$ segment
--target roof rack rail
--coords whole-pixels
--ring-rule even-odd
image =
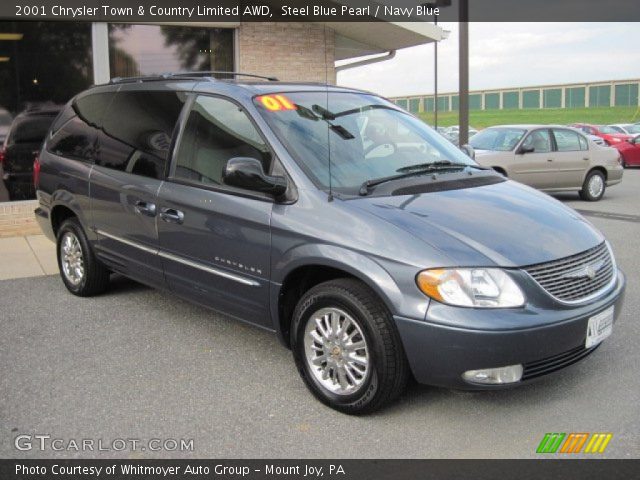
[[[168,80],[175,79],[191,79],[210,78],[211,80],[215,80],[217,75],[227,75],[235,77],[241,76],[264,79],[270,81],[278,81],[277,77],[272,77],[240,72],[220,71],[197,71],[193,72],[188,72],[166,73],[156,75],[125,77],[115,77],[110,80],[110,84],[130,83]]]
[[[215,78],[216,75],[242,76],[254,78],[264,79],[270,81],[278,81],[278,78],[271,76],[266,76],[248,73],[241,72],[225,71],[197,71],[193,72],[181,72],[169,74],[172,76],[186,76],[190,77],[209,76]]]

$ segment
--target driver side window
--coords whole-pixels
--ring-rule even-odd
[[[527,138],[523,141],[522,147],[527,148],[531,147],[534,149],[534,153],[547,153],[551,151],[551,142],[550,135],[548,130],[537,130],[530,133]]]
[[[265,171],[269,171],[272,157],[269,149],[243,109],[233,102],[219,97],[199,96],[192,106],[178,150],[174,177],[207,185],[223,185],[222,172],[228,160],[234,157],[250,157],[262,161]]]

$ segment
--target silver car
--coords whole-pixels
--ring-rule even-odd
[[[612,148],[599,146],[578,131],[569,127],[542,125],[507,125],[487,128],[475,135],[470,141],[471,146],[475,149],[477,162],[484,166],[492,168],[514,180],[545,191],[578,191],[582,200],[595,201],[602,199],[606,187],[622,182],[623,170],[618,151]]]

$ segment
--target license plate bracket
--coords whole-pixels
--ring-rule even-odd
[[[591,348],[597,345],[612,334],[614,315],[614,306],[611,306],[598,314],[590,317],[588,321],[586,338],[585,343],[585,348]]]

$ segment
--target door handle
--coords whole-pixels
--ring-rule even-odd
[[[553,162],[553,159],[552,158],[548,158],[547,161],[549,162]]]
[[[164,221],[170,223],[182,224],[184,220],[184,214],[182,211],[170,208],[162,208],[160,214],[160,218]]]
[[[134,210],[136,213],[147,216],[154,217],[156,214],[156,204],[139,200],[135,203]]]
[[[589,161],[591,159],[588,157],[583,157],[584,162],[585,161]]]

